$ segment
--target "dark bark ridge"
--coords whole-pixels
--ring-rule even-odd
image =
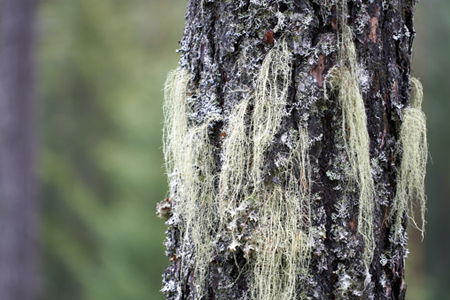
[[[339,63],[338,39],[341,1],[270,1],[258,0],[213,1],[189,1],[184,37],[181,43],[181,68],[191,75],[187,89],[187,102],[191,111],[188,118],[189,126],[207,125],[209,141],[214,145],[214,172],[220,172],[222,165],[221,154],[223,141],[228,135],[223,130],[238,105],[255,89],[261,67],[270,50],[285,41],[291,56],[291,75],[285,114],[269,148],[265,153],[266,164],[263,171],[267,184],[278,184],[276,158],[284,155],[290,146],[286,139],[291,133],[307,128],[309,139],[309,182],[311,226],[308,231],[311,242],[307,270],[298,270],[296,298],[304,299],[404,299],[406,290],[404,279],[404,259],[406,255],[406,217],[401,228],[401,239],[393,239],[393,223],[388,217],[395,195],[397,173],[401,162],[396,155],[404,108],[409,104],[411,52],[414,34],[413,23],[413,1],[393,0],[388,1],[374,0],[345,1],[347,24],[351,27],[357,56],[359,84],[365,107],[370,144],[371,173],[375,184],[375,199],[373,221],[375,248],[369,270],[372,279],[367,280],[363,258],[364,242],[358,230],[359,195],[357,186],[350,190],[347,185],[349,164],[345,149],[345,133],[342,129],[342,110],[335,92],[325,98],[323,90],[328,72]],[[251,299],[253,275],[248,263],[254,258],[238,246],[230,250],[231,238],[223,236],[214,240],[213,253],[203,282],[198,282],[196,275],[196,258],[194,240],[190,251],[181,248],[186,221],[177,207],[177,187],[168,201],[172,206],[172,216],[167,222],[166,254],[173,261],[164,274],[163,291],[168,299]],[[248,208],[242,214],[241,222],[247,230],[255,229],[248,218],[252,210]],[[210,220],[219,227],[220,220]]]

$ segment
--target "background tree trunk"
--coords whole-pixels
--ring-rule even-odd
[[[204,1],[194,0],[189,2],[184,36],[181,45],[181,67],[193,77],[188,83],[187,99],[192,112],[188,118],[191,126],[208,123],[212,115],[220,114],[222,118],[210,126],[209,137],[217,150],[216,173],[221,171],[222,140],[228,135],[223,131],[233,111],[255,88],[263,61],[271,49],[285,42],[291,57],[291,71],[286,112],[265,156],[267,167],[265,175],[266,185],[277,184],[277,158],[286,146],[283,135],[293,130],[299,131],[303,127],[308,130],[310,168],[308,191],[311,195],[311,245],[307,275],[298,273],[297,298],[320,299],[404,299],[406,291],[404,276],[404,261],[406,253],[406,218],[403,217],[400,240],[394,239],[394,223],[389,217],[396,191],[396,182],[400,160],[396,155],[403,113],[402,109],[409,105],[411,52],[414,34],[413,21],[414,0],[395,0],[321,1],[317,0],[271,1],[260,0]],[[364,260],[365,241],[358,230],[360,206],[358,188],[348,189],[347,150],[342,131],[342,106],[333,92],[327,100],[324,94],[326,76],[333,67],[344,68],[339,55],[340,21],[346,10],[344,18],[351,29],[357,57],[359,88],[364,100],[370,144],[371,174],[375,183],[373,222],[375,245],[369,270],[370,278],[366,276]],[[166,201],[172,210],[166,243],[167,253],[172,262],[165,272],[162,290],[168,299],[250,299],[252,294],[252,273],[249,268],[252,259],[239,246],[230,248],[230,240],[222,237],[215,241],[217,247],[205,273],[207,278],[198,283],[195,269],[197,260],[195,247],[188,251],[181,245],[187,227],[184,213],[177,209],[177,193],[181,193],[183,183],[170,181],[172,186],[177,186]],[[222,240],[228,247],[219,247]]]
[[[33,56],[34,23],[36,0],[4,0],[1,4],[0,93],[0,240],[0,299],[9,300],[29,300],[37,298],[37,259],[38,255],[37,220],[38,208],[36,196],[35,152],[35,104]]]

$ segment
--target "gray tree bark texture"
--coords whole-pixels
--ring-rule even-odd
[[[190,109],[189,126],[208,124],[208,137],[216,155],[214,164],[216,174],[223,172],[222,150],[232,112],[255,88],[265,58],[271,50],[284,43],[290,54],[290,74],[284,114],[265,154],[264,185],[284,185],[277,177],[280,155],[287,149],[286,136],[292,130],[299,133],[301,127],[307,129],[308,137],[309,182],[306,190],[311,194],[309,235],[311,240],[306,270],[298,271],[294,299],[405,299],[406,287],[404,275],[407,217],[403,216],[400,231],[401,239],[394,239],[394,222],[389,216],[396,192],[398,169],[401,158],[396,154],[403,115],[402,109],[409,105],[411,88],[410,71],[413,38],[415,34],[413,26],[414,0],[202,0],[190,0],[186,17],[186,26],[180,49],[181,58],[180,67],[191,76],[187,85],[187,101]],[[158,209],[168,214],[167,226],[166,253],[172,262],[163,275],[163,291],[168,299],[257,299],[258,295],[252,292],[255,273],[250,267],[255,256],[259,255],[257,250],[251,254],[226,236],[226,229],[214,229],[215,220],[209,229],[214,246],[200,282],[197,277],[198,259],[194,241],[186,240],[186,219],[181,211],[177,211],[177,195],[183,188],[180,183],[169,182],[177,187]],[[357,187],[349,190],[346,184],[348,173],[345,166],[349,156],[341,132],[348,129],[342,127],[342,107],[335,92],[325,96],[328,76],[333,67],[343,68],[339,61],[340,51],[346,51],[339,45],[342,35],[340,23],[345,23],[352,29],[351,41],[355,44],[359,84],[367,118],[371,172],[375,187],[373,221],[374,248],[368,269],[370,276],[365,271],[364,255],[365,243],[359,229],[359,196]],[[247,210],[241,220],[241,234],[251,229],[251,211]],[[252,103],[246,117],[252,125]],[[289,299],[280,294],[279,299]]]
[[[33,59],[34,49],[33,44],[36,1],[32,0],[3,0],[0,5],[1,13],[0,75],[0,299],[7,300],[26,300],[37,299],[38,275],[37,271],[38,245],[38,208],[36,188],[35,151],[36,127],[34,116],[35,110],[34,70]]]

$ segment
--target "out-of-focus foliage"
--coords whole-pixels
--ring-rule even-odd
[[[424,108],[427,118],[429,149],[432,159],[429,159],[427,178],[428,211],[426,216],[427,222],[425,240],[421,243],[415,232],[411,232],[411,255],[407,262],[407,284],[409,281],[407,296],[407,300],[425,300],[450,299],[450,290],[448,286],[450,279],[450,162],[449,154],[450,140],[450,124],[449,120],[450,106],[450,88],[449,79],[450,61],[449,57],[450,47],[450,18],[450,2],[446,0],[425,0],[417,4],[415,23],[417,34],[414,47],[413,72],[415,76],[420,78],[424,87]]]
[[[168,263],[163,246],[165,224],[155,216],[155,204],[165,197],[167,186],[164,174],[162,154],[162,88],[168,70],[176,68],[179,55],[175,53],[184,25],[185,2],[173,0],[48,0],[41,2],[39,25],[39,66],[38,81],[41,109],[41,195],[43,206],[42,246],[44,255],[42,288],[43,294],[41,298],[46,300],[163,299],[160,289],[162,272]]]

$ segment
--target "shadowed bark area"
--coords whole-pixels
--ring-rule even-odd
[[[26,300],[37,299],[38,278],[37,269],[38,245],[37,230],[38,224],[37,220],[38,208],[36,196],[35,151],[35,95],[33,77],[34,72],[33,61],[33,53],[34,25],[36,1],[32,0],[5,0],[0,3],[1,17],[0,73],[0,250],[0,299],[9,300]]]
[[[304,184],[310,196],[310,226],[306,229],[311,249],[306,253],[309,266],[298,270],[296,285],[296,299],[404,299],[406,291],[404,276],[404,260],[406,253],[406,217],[400,230],[400,238],[395,240],[393,222],[388,218],[396,192],[396,180],[401,158],[396,156],[404,108],[409,105],[411,52],[414,34],[413,21],[414,0],[383,0],[334,1],[304,0],[266,1],[262,0],[204,1],[189,1],[184,35],[181,45],[181,68],[192,76],[187,86],[188,126],[197,126],[211,122],[211,115],[216,119],[209,127],[209,139],[214,146],[215,170],[218,178],[223,171],[223,146],[230,132],[224,131],[238,106],[255,92],[264,60],[270,51],[285,42],[291,57],[289,87],[280,124],[264,153],[263,179],[267,187],[286,184],[277,177],[280,171],[280,158],[291,147],[288,140],[293,133],[306,129],[308,134],[308,183],[303,183],[301,171],[297,175],[299,185]],[[183,189],[183,182],[172,182],[172,195],[167,199],[166,208],[170,209],[166,245],[171,264],[164,274],[163,291],[168,299],[261,299],[254,291],[255,269],[251,267],[258,253],[258,249],[250,253],[243,240],[230,247],[232,239],[227,237],[230,232],[220,226],[220,221],[210,220],[218,227],[210,232],[213,244],[205,279],[199,282],[196,276],[196,241],[190,241],[192,247],[181,246],[186,227],[186,219],[177,208],[179,195]],[[375,243],[368,275],[364,261],[365,241],[358,229],[360,202],[359,185],[353,185],[348,175],[350,167],[346,141],[349,130],[342,118],[343,111],[338,92],[332,91],[324,96],[329,70],[343,68],[347,65],[340,57],[344,47],[338,43],[342,40],[343,22],[351,28],[355,48],[358,85],[364,102],[369,140],[370,171],[374,184],[372,232]],[[243,214],[241,235],[252,226],[247,219],[253,211],[249,208]],[[246,117],[253,131],[255,99],[250,105]],[[251,158],[256,153],[247,153]],[[291,299],[282,295],[280,299]]]

